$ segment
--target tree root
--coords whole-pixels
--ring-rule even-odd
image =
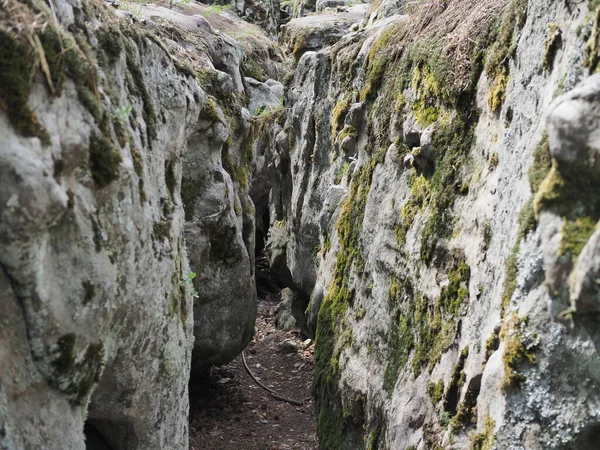
[[[260,382],[252,372],[247,364],[244,351],[242,351],[242,359],[245,369],[250,376],[254,381],[255,383],[268,392],[274,398],[281,401],[289,403],[293,405],[299,406],[303,406],[303,402],[289,398],[279,394],[266,386]]]

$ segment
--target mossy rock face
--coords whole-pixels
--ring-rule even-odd
[[[339,354],[352,342],[346,313],[353,300],[355,293],[350,280],[353,272],[362,270],[363,264],[361,253],[360,237],[366,204],[374,169],[384,157],[382,151],[371,162],[357,170],[353,175],[350,194],[345,201],[337,225],[337,230],[341,245],[341,249],[337,256],[334,272],[334,278],[318,312],[315,354],[315,376],[313,386],[316,400],[317,418],[317,429],[321,443],[325,448],[338,449],[350,448],[353,433],[348,432],[352,426],[347,422],[352,415],[344,417],[339,385]]]
[[[505,10],[496,34],[496,39],[490,50],[486,60],[485,69],[492,86],[488,97],[488,101],[490,108],[493,112],[498,112],[504,102],[510,75],[510,60],[514,57],[516,50],[520,31],[524,26],[527,18],[528,6],[528,0],[510,0]]]
[[[86,403],[89,394],[93,386],[99,381],[98,379],[104,367],[104,357],[105,359],[104,346],[101,344],[92,344],[87,347],[82,357],[79,356],[76,350],[77,338],[74,333],[63,335],[55,344],[54,359],[51,361],[52,373],[49,380],[51,385],[68,395],[73,405],[82,405]]]
[[[122,160],[121,156],[117,148],[115,148],[110,140],[103,136],[96,134],[90,138],[89,155],[89,164],[93,179],[97,186],[101,188],[118,178],[119,174],[119,165]]]
[[[10,121],[17,131],[26,137],[37,137],[47,144],[50,136],[39,122],[35,113],[28,105],[30,89],[30,80],[32,76],[35,59],[31,48],[20,42],[18,37],[8,30],[0,28],[0,108],[7,112]]]

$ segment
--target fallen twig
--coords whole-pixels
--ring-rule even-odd
[[[269,392],[272,397],[278,400],[282,401],[298,406],[303,406],[303,402],[292,399],[279,394],[266,386],[260,382],[252,372],[247,364],[244,351],[242,351],[242,359],[245,369],[252,379],[261,387],[268,392]]]

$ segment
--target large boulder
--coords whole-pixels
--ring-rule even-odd
[[[135,15],[106,7],[102,2],[53,1],[54,13],[42,2],[10,2],[10,8],[0,8],[0,238],[0,448],[59,448],[68,450],[105,445],[117,449],[188,449],[188,385],[195,334],[198,367],[231,360],[242,350],[252,336],[256,310],[253,255],[254,209],[248,196],[247,167],[252,158],[247,146],[250,116],[241,103],[229,100],[243,97],[243,47],[228,36],[215,32],[206,19],[155,5],[141,6]],[[222,104],[236,119],[224,116]]]

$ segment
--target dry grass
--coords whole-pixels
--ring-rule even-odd
[[[456,88],[461,89],[468,85],[472,59],[479,39],[486,34],[491,24],[499,20],[509,0],[426,0],[409,3],[406,7],[405,13],[409,15],[412,23],[404,42],[411,41],[415,42],[429,38],[438,38],[443,40],[442,56],[446,57],[451,61],[453,68],[453,82]]]
[[[48,25],[49,15],[49,11],[41,11],[35,14],[32,9],[20,2],[15,0],[2,0],[0,3],[0,26],[11,31],[16,35],[24,37],[31,36],[36,32],[41,31]]]

